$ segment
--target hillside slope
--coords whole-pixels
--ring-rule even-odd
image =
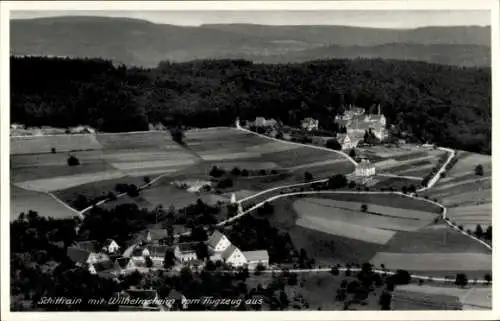
[[[91,17],[58,17],[23,20],[12,20],[10,28],[11,52],[16,55],[64,56],[75,57],[97,57],[112,60],[116,63],[147,67],[153,67],[163,60],[182,62],[198,59],[217,58],[242,58],[262,62],[289,62],[320,59],[325,57],[335,58],[372,57],[419,60],[436,63],[452,64],[466,66],[489,66],[490,27],[438,27],[401,30],[335,26],[277,26],[232,24],[222,25],[204,25],[197,27],[189,27],[157,24],[142,20],[123,18]]]

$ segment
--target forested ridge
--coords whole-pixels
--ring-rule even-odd
[[[428,141],[444,146],[476,152],[491,153],[491,72],[489,68],[466,68],[416,62],[374,59],[336,59],[293,64],[257,64],[242,60],[205,60],[180,63],[162,62],[154,69],[128,68],[105,60],[29,57],[11,57],[11,122],[34,126],[47,125],[61,127],[88,124],[102,131],[116,132],[121,131],[146,130],[149,122],[198,127],[233,125],[236,115],[243,119],[251,119],[257,116],[273,117],[287,124],[297,125],[303,117],[314,117],[320,119],[320,126],[328,127],[337,113],[342,111],[344,105],[353,104],[369,109],[373,104],[380,104],[389,124],[395,125],[396,132],[408,131],[422,141]]]

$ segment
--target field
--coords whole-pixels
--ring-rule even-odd
[[[409,144],[398,147],[375,146],[359,148],[358,155],[366,156],[371,159],[379,173],[388,173],[406,176],[412,176],[420,178],[424,178],[432,169],[437,163],[440,157],[446,153],[441,150]]]
[[[11,185],[11,195],[10,218],[11,221],[17,218],[20,213],[23,212],[27,214],[29,210],[35,210],[41,216],[57,218],[70,218],[75,216],[75,212],[54,199],[54,198],[47,194],[32,191],[24,190],[15,186]]]
[[[444,205],[448,207],[448,217],[459,225],[463,225],[464,229],[470,229],[473,231],[478,223],[484,229],[491,224],[492,216],[492,195],[491,156],[471,153],[460,151],[457,154],[458,161],[451,170],[446,173],[446,177],[440,179],[436,185],[425,194],[432,198],[436,198]],[[484,176],[479,176],[475,174],[475,167],[480,164],[484,167]]]
[[[360,212],[361,203],[340,201],[328,199],[314,198],[305,198],[295,201],[293,205],[295,210],[299,213],[303,213],[308,217],[312,217],[330,220],[332,223],[326,225],[335,225],[338,220],[362,227],[357,234],[351,234],[351,237],[357,239],[359,233],[361,237],[366,238],[367,236],[362,235],[364,228],[368,228],[372,227],[380,229],[400,231],[415,231],[429,224],[435,218],[435,214],[424,212],[408,210],[403,210],[391,207],[371,204],[366,213]],[[365,239],[359,239],[370,242],[370,238]]]
[[[414,300],[420,299],[422,308],[430,305],[425,302],[435,302],[434,304],[439,302],[448,302],[452,304],[461,306],[463,310],[478,310],[491,309],[492,305],[492,291],[491,287],[476,288],[438,287],[426,285],[421,285],[409,284],[397,286],[393,299],[395,299],[395,304],[394,308],[402,308],[400,304],[406,298]],[[445,296],[448,300],[443,301],[441,296]]]
[[[137,177],[152,176],[176,172],[195,163],[199,160],[188,151],[173,142],[166,133],[153,133],[84,135],[37,137],[22,140],[15,138],[11,139],[12,146],[18,146],[11,151],[11,164],[12,180],[18,187],[36,191],[59,191],[101,181],[117,180],[128,176]],[[56,149],[56,153],[50,153],[50,148],[42,152],[39,147],[33,149],[29,155],[21,148],[25,143],[28,147],[32,145],[52,145],[63,146]],[[67,160],[68,154],[62,151],[72,151],[74,150],[83,150],[70,153],[81,162],[78,166],[67,166]],[[84,145],[83,140],[95,142],[99,145],[87,148],[76,148]]]
[[[52,136],[35,136],[11,137],[10,152],[11,155],[27,154],[32,154],[51,153],[51,149],[55,148],[57,152],[83,151],[88,150],[98,150],[103,148],[94,135],[56,135]]]
[[[442,223],[434,223],[440,208],[424,201],[414,200],[395,195],[381,194],[320,194],[314,197],[287,199],[282,199],[275,202],[275,213],[271,221],[276,227],[289,232],[293,243],[298,248],[303,248],[321,264],[343,264],[355,262],[360,263],[368,261],[378,266],[382,264],[391,269],[407,269],[425,275],[442,274],[452,276],[459,272],[480,277],[491,270],[491,253],[482,245],[447,227]],[[367,213],[361,212],[361,204],[367,204]]]

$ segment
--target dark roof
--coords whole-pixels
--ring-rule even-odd
[[[111,239],[108,239],[103,243],[103,247],[107,247],[115,240]]]
[[[67,251],[67,255],[70,259],[70,260],[74,262],[85,263],[92,252],[76,247],[71,246],[73,247],[68,247]]]
[[[130,260],[130,258],[126,257],[119,257],[121,258],[117,258],[115,262],[122,268],[125,268],[129,262]]]
[[[74,246],[88,251],[95,252],[99,251],[100,250],[98,244],[98,242],[93,240],[89,240],[91,241],[85,241],[77,242]]]
[[[210,236],[210,237],[207,242],[207,244],[213,248],[215,248],[220,241],[224,236],[224,234],[223,234],[217,230]]]
[[[231,244],[221,255],[222,258],[226,260],[227,259],[229,258],[234,251],[238,250],[238,249],[235,245]]]
[[[197,243],[195,242],[188,242],[184,243],[179,243],[175,245],[180,249],[178,250],[182,253],[184,253],[195,252]]]
[[[133,249],[131,257],[132,256],[136,257],[138,256],[142,256],[143,254],[142,255],[144,248],[140,247],[137,247]]]
[[[110,260],[106,261],[92,264],[96,272],[101,272],[105,271],[116,270],[117,268],[117,267],[114,262],[113,262]]]
[[[158,256],[162,257],[166,254],[165,253],[170,247],[166,245],[150,245],[146,247],[148,250],[150,254],[150,256]]]
[[[158,241],[167,237],[167,230],[165,229],[148,229],[149,235],[150,233],[151,240]],[[146,234],[147,236],[147,233]]]

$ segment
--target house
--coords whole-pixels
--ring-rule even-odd
[[[117,253],[120,248],[120,247],[115,241],[111,239],[107,239],[103,245],[102,250],[110,254],[114,254]]]
[[[213,252],[222,252],[226,250],[231,244],[229,240],[225,235],[220,232],[216,230],[210,237],[207,241],[208,248]]]
[[[225,251],[221,253],[221,259],[227,263],[235,267],[239,267],[244,265],[248,263],[247,262],[246,258],[240,250],[235,246],[231,244]]]
[[[117,275],[121,273],[121,268],[118,264],[117,262],[113,262],[110,260],[107,261],[90,264],[89,265],[88,269],[91,274],[98,275],[104,278],[116,278]]]
[[[362,159],[360,163],[356,166],[355,173],[356,176],[359,176],[366,177],[375,175],[375,166],[367,159]]]
[[[184,263],[192,261],[197,260],[196,247],[197,243],[193,242],[188,242],[190,243],[180,243],[175,245],[174,250],[174,254],[177,259],[181,262]]]
[[[266,267],[269,265],[269,256],[267,250],[258,250],[254,251],[246,251],[242,252],[247,261],[246,264],[248,264],[248,268],[250,269],[254,269],[256,268],[258,264],[260,264]]]
[[[122,269],[121,273],[128,271],[134,270],[138,267],[137,266],[131,258],[125,257],[119,257],[121,258],[117,258],[115,262]]]
[[[340,145],[342,150],[349,150],[356,147],[359,140],[352,140],[350,136],[347,134],[337,134],[337,140]]]
[[[166,251],[170,249],[170,246],[164,245],[153,244],[145,247],[142,251],[142,256],[145,262],[145,258],[148,257],[155,263],[160,264],[162,264],[165,256]]]
[[[254,124],[255,126],[260,127],[274,127],[277,125],[277,121],[274,119],[267,119],[263,117],[256,117]]]
[[[320,121],[312,118],[304,118],[301,123],[301,127],[305,130],[310,131],[314,130],[318,130],[319,122]]]
[[[168,234],[166,229],[159,229],[156,228],[152,229],[148,229],[146,233],[146,237],[145,238],[146,242],[150,243],[154,243],[156,244],[161,243],[162,240],[166,238],[167,238]]]
[[[86,242],[82,242],[67,248],[67,255],[71,261],[72,261],[78,266],[84,266],[101,262],[108,261],[110,259],[108,255],[99,251],[94,250],[93,247],[88,246],[92,243]]]

